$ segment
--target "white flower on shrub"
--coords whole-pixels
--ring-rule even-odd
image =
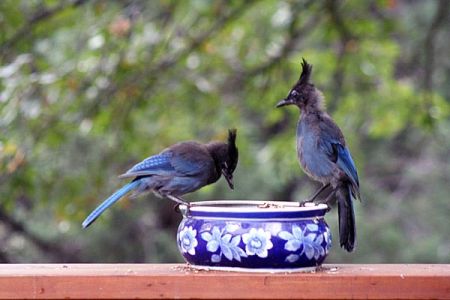
[[[192,226],[188,226],[188,227],[183,228],[179,235],[179,244],[181,249],[183,253],[187,253],[191,255],[195,255],[195,248],[198,244],[198,242],[196,238],[197,232]]]
[[[249,232],[242,235],[242,239],[245,245],[245,250],[248,255],[256,255],[262,258],[266,258],[268,255],[268,250],[272,249],[273,245],[271,241],[271,232],[265,231],[261,228],[257,229],[252,227]]]

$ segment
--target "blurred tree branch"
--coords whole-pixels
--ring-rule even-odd
[[[110,86],[101,91],[101,93],[98,98],[98,101],[94,101],[84,109],[82,116],[84,118],[89,118],[97,114],[106,100],[111,100],[112,95],[119,90],[118,85],[113,85],[115,73],[113,72],[110,74],[106,75],[111,83]],[[54,114],[46,117],[39,128],[37,128],[33,134],[34,141],[36,143],[48,133],[48,129],[56,125],[60,120],[60,115],[58,112]],[[80,82],[77,92],[78,98],[83,99],[84,97],[83,93],[95,83],[95,78],[101,75],[101,70],[104,64],[100,63]],[[175,10],[174,4],[169,3],[164,9],[151,18],[153,22],[158,19],[162,20],[163,27],[168,26],[173,14],[174,8]],[[118,51],[119,63],[120,65],[124,60],[128,47],[124,47]],[[104,48],[104,56],[101,58],[107,58],[113,50],[112,49]],[[132,38],[132,29],[124,37],[127,41],[127,45]],[[135,23],[136,15],[128,16],[128,17],[132,25]],[[84,2],[85,0],[78,0],[72,5],[77,6],[83,3],[75,4],[78,2]],[[132,4],[128,3],[129,4],[123,3],[126,4],[123,9],[127,9]],[[127,84],[133,84],[132,79]],[[123,111],[124,112],[128,111],[127,110],[126,106]],[[102,97],[102,94],[106,94],[107,96]],[[140,81],[138,77],[136,81]],[[121,124],[118,122],[114,124]]]
[[[129,103],[130,106],[136,101],[140,99],[145,99],[146,95],[151,92],[153,86],[163,74],[171,68],[176,65],[177,62],[183,59],[196,50],[207,41],[213,38],[215,34],[227,26],[228,23],[240,17],[255,1],[244,1],[237,7],[226,13],[220,14],[216,20],[208,29],[189,39],[188,45],[174,54],[164,56],[158,61],[150,65],[141,71],[133,73],[122,81],[103,90],[102,94],[98,96],[99,101],[94,104],[95,108],[90,113],[96,113],[101,106],[111,100],[118,91],[125,86],[133,85],[139,82],[145,82],[141,88],[142,92],[140,96],[133,99]]]
[[[293,17],[288,27],[287,36],[283,45],[277,55],[273,56],[267,61],[259,65],[245,71],[239,76],[240,80],[236,81],[242,83],[246,79],[251,79],[260,74],[269,72],[273,68],[277,66],[282,60],[286,60],[297,48],[296,47],[305,34],[310,33],[322,20],[321,14],[311,16],[302,26],[299,25],[301,18]],[[295,193],[300,186],[305,183],[304,177],[293,177],[276,192],[270,196],[273,199],[281,199],[289,201],[295,200],[294,197]],[[265,143],[287,128],[291,124],[288,112],[283,110],[283,115],[281,119],[268,127],[262,129],[263,134],[262,138]],[[307,1],[301,8],[298,1],[292,8],[292,15],[297,16],[301,9],[306,10],[316,1]],[[270,85],[266,87],[270,89]]]
[[[299,25],[301,18],[298,18],[297,15],[301,9],[305,10],[309,8],[315,1],[307,1],[304,5],[300,7],[299,2],[295,2],[292,8],[292,14],[293,16],[289,24],[288,29],[288,35],[283,45],[277,55],[272,56],[270,59],[263,63],[250,69],[244,71],[242,75],[240,75],[240,79],[249,79],[253,77],[262,73],[266,73],[275,66],[282,60],[286,60],[286,58],[290,56],[292,52],[296,50],[296,47],[301,37],[303,37],[306,33],[310,33],[320,22],[322,19],[320,15],[311,17],[306,21],[304,25],[300,27]]]
[[[356,39],[349,28],[344,21],[344,19],[339,10],[339,1],[331,0],[326,0],[326,8],[333,24],[339,35],[339,42],[337,52],[336,62],[336,66],[333,75],[333,79],[334,84],[331,93],[330,92],[331,98],[328,104],[328,110],[331,114],[337,107],[342,94],[342,89],[345,76],[345,64],[344,62],[347,51],[348,46],[351,41]]]
[[[180,60],[184,59],[190,54],[195,51],[208,40],[210,40],[217,33],[222,30],[231,22],[239,18],[249,7],[255,3],[255,1],[244,1],[237,7],[225,14],[220,14],[216,21],[206,30],[204,32],[190,38],[188,46],[171,56],[165,57],[151,67],[136,75],[129,79],[127,82],[133,82],[139,78],[147,78],[146,89],[146,93],[148,93],[150,89],[149,89],[159,77],[161,73],[166,71],[173,66]]]
[[[272,56],[270,59],[258,65],[243,71],[237,73],[236,78],[233,78],[234,89],[239,89],[249,80],[253,80],[255,76],[268,73],[282,61],[287,59],[290,55],[298,49],[296,47],[305,34],[310,33],[322,20],[322,15],[313,15],[307,20],[305,22],[303,26],[299,26],[301,18],[298,17],[301,9],[306,10],[316,1],[308,1],[302,6],[300,6],[298,1],[292,8],[292,15],[296,17],[292,17],[288,26],[287,35],[281,48],[277,55]],[[269,126],[262,129],[263,136],[262,137],[263,141],[268,141],[274,136],[283,131],[290,125],[289,113],[284,110],[282,112],[283,116],[279,121]],[[270,84],[265,86],[265,89],[271,88]]]
[[[53,7],[40,9],[32,14],[32,15],[24,25],[19,29],[9,38],[0,45],[0,57],[4,57],[7,52],[13,47],[14,47],[16,43],[25,38],[31,33],[33,29],[37,24],[47,20],[53,17],[67,8],[72,7],[77,7],[87,2],[86,0],[72,0],[74,1],[61,2],[54,6]]]
[[[433,83],[434,63],[435,41],[437,35],[442,25],[445,24],[445,21],[449,14],[449,8],[450,1],[444,0],[439,0],[436,9],[436,13],[426,34],[424,42],[424,75],[423,79],[424,99],[425,112],[426,120],[426,124],[432,125],[433,119],[430,113],[430,109],[433,105],[432,92],[433,94]]]
[[[68,261],[75,262],[79,261],[78,257],[71,251],[67,251],[62,248],[59,243],[54,243],[46,241],[32,233],[24,224],[19,221],[15,219],[9,214],[5,211],[3,207],[0,207],[0,220],[9,230],[13,232],[21,235],[33,244],[47,256],[51,256],[61,261]]]

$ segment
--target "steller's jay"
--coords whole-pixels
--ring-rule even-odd
[[[212,142],[204,144],[193,141],[181,142],[173,145],[167,148],[157,155],[151,156],[134,166],[124,174],[119,176],[121,178],[134,178],[131,182],[119,189],[95,209],[84,221],[81,225],[85,228],[91,224],[109,207],[131,191],[137,194],[148,191],[152,191],[160,197],[166,197],[176,202],[189,206],[180,196],[197,190],[207,185],[214,183],[223,175],[227,181],[230,188],[233,189],[233,173],[237,165],[238,159],[238,150],[236,146],[236,129],[230,129],[228,133],[228,142]]]
[[[353,251],[356,243],[356,236],[355,219],[352,198],[360,199],[358,174],[349,150],[346,145],[344,137],[340,129],[325,111],[323,105],[323,95],[310,81],[312,66],[303,59],[301,76],[286,98],[278,103],[277,107],[289,105],[295,105],[300,108],[301,114],[297,128],[297,152],[301,167],[309,177],[324,184],[313,196],[306,201],[312,201],[323,191],[331,185],[332,190],[325,202],[337,200],[338,209],[340,244],[344,248],[349,252]]]

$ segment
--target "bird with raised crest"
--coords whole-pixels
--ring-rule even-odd
[[[353,251],[356,245],[356,230],[354,209],[352,198],[361,199],[359,189],[359,182],[357,170],[341,130],[327,113],[323,104],[323,95],[311,82],[312,66],[303,59],[302,64],[302,71],[300,77],[289,93],[287,97],[279,102],[275,107],[282,107],[288,105],[294,105],[298,107],[301,113],[297,128],[297,153],[301,167],[310,178],[323,184],[309,199],[303,202],[312,202],[325,190],[331,187],[331,191],[324,202],[328,203],[336,201],[338,210],[340,245],[349,252]]]
[[[236,144],[236,129],[230,129],[228,133],[228,143],[216,141],[204,144],[193,141],[180,142],[167,148],[157,155],[151,156],[134,166],[124,174],[119,176],[121,178],[133,178],[133,180],[118,190],[97,207],[84,221],[81,225],[85,228],[92,224],[104,211],[124,196],[130,192],[134,192],[134,196],[143,192],[152,191],[158,196],[167,198],[174,201],[179,204],[183,204],[189,207],[189,204],[181,198],[182,195],[193,192],[205,186],[216,182],[223,175],[231,189],[234,189],[233,180],[233,174],[238,162],[238,150]]]

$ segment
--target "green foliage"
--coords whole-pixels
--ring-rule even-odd
[[[274,109],[276,102],[285,96],[299,75],[299,62],[303,56],[314,65],[313,81],[324,92],[329,112],[343,130],[360,172],[363,202],[357,203],[358,247],[356,253],[348,255],[335,246],[329,261],[364,262],[448,262],[450,258],[448,204],[450,114],[448,69],[444,67],[448,56],[444,39],[435,38],[431,53],[423,45],[430,35],[448,34],[449,19],[438,20],[436,14],[446,2],[361,1],[155,1],[1,1],[0,6],[0,207],[0,247],[0,261],[23,262],[51,261],[136,262],[179,261],[174,238],[180,216],[172,210],[172,203],[150,196],[135,200],[123,199],[87,231],[82,231],[80,223],[89,211],[123,183],[115,177],[138,161],[180,140],[194,139],[202,141],[226,138],[227,128],[237,127],[240,160],[236,174],[236,190],[232,193],[222,181],[187,197],[192,200],[221,199],[302,200],[316,188],[300,169],[296,160],[294,134],[299,111]],[[327,218],[336,238],[337,219],[334,209]],[[434,62],[431,75],[424,70],[431,54]],[[432,87],[424,83],[431,77]]]

